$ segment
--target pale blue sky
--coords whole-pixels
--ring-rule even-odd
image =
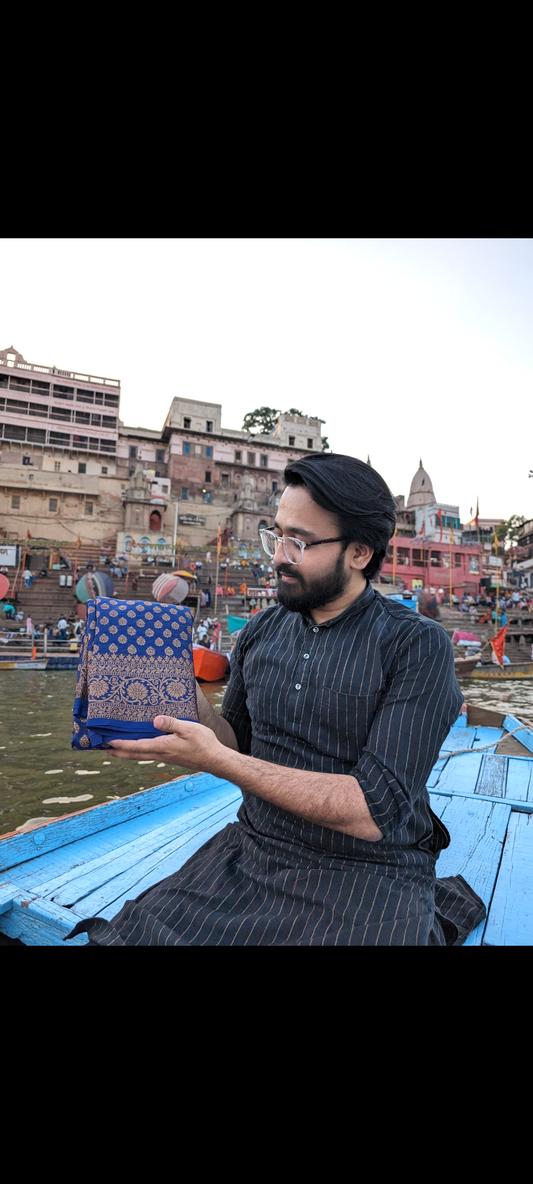
[[[464,522],[479,492],[481,516],[533,515],[533,434],[532,429],[533,349],[531,329],[533,308],[533,240],[2,240],[0,247],[3,280],[0,296],[0,349],[13,344],[29,361],[122,379],[122,417],[127,424],[160,428],[173,395],[222,402],[224,427],[241,427],[243,414],[257,406],[296,407],[327,420],[324,429],[334,450],[370,459],[396,493],[406,493],[421,455],[439,499],[458,504]]]

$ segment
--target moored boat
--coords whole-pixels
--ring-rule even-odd
[[[519,662],[511,663],[502,667],[492,663],[476,664],[469,677],[491,681],[495,680],[526,679],[533,679],[533,662]],[[457,669],[457,661],[455,664]]]
[[[218,681],[224,678],[229,671],[229,660],[226,654],[216,651],[212,651],[200,645],[193,644],[193,657],[194,669],[196,678],[205,681]]]

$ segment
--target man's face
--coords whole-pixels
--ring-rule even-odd
[[[345,592],[353,576],[347,561],[347,554],[344,550],[345,543],[335,542],[304,549],[302,564],[295,565],[288,562],[281,543],[278,547],[273,561],[278,574],[278,601],[291,611],[307,613],[333,602]],[[281,498],[274,527],[277,534],[296,538],[308,543],[321,539],[338,538],[341,532],[336,517],[317,505],[303,486],[287,486]]]

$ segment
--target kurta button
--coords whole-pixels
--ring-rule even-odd
[[[313,627],[313,632],[315,632],[315,633],[319,631],[319,628],[317,627]]]
[[[300,690],[301,688],[301,684],[297,683],[295,688],[296,690]]]
[[[305,659],[309,659],[309,654],[304,654],[303,657]]]

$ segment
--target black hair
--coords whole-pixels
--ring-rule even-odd
[[[389,541],[394,532],[396,521],[396,503],[385,481],[369,464],[351,456],[331,453],[323,453],[289,462],[284,471],[285,485],[304,485],[315,503],[336,516],[339,526],[339,533],[346,537],[345,549],[351,541],[371,547],[374,553],[362,574],[372,580],[378,573],[385,559]]]

